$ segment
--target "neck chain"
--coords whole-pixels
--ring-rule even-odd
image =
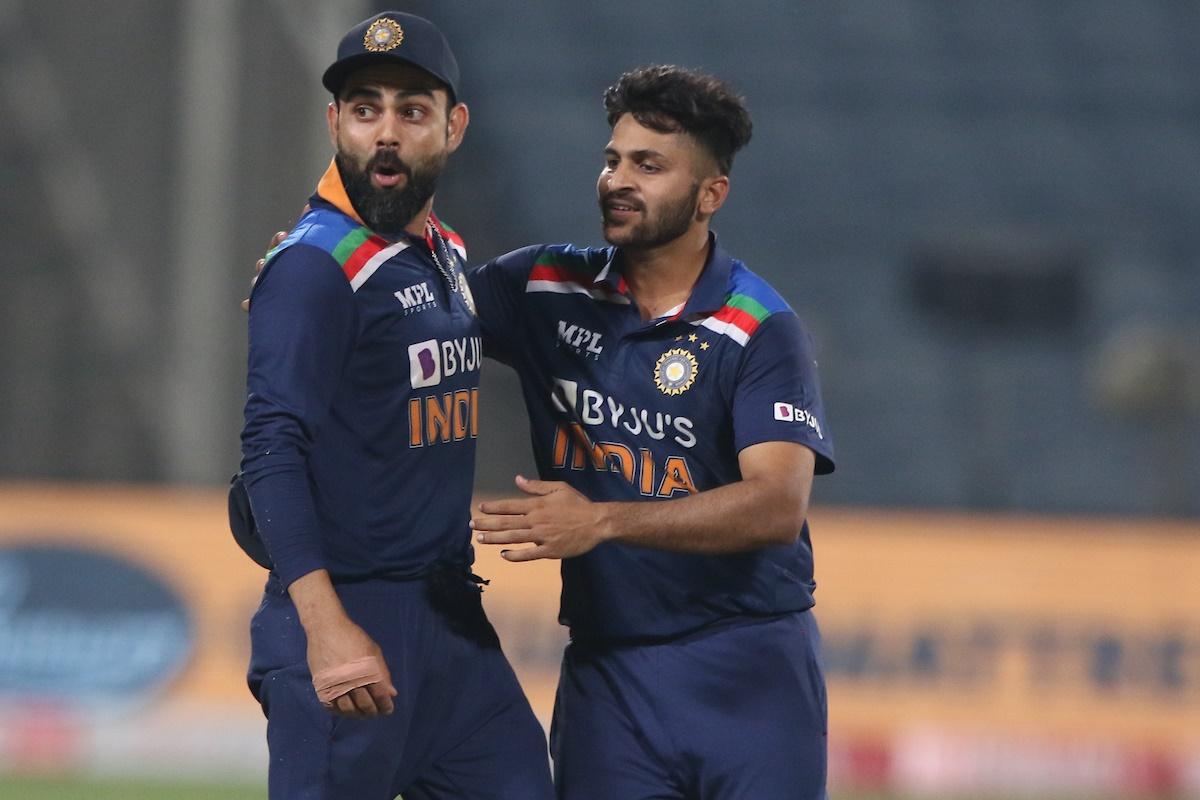
[[[464,276],[461,271],[455,269],[456,260],[446,238],[429,218],[426,224],[426,236],[433,262],[452,293],[458,293],[469,309],[474,313],[474,303]]]

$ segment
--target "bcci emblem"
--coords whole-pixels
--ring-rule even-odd
[[[399,24],[390,18],[384,17],[377,20],[369,26],[364,37],[364,47],[371,52],[384,52],[389,51],[397,47],[402,43],[404,35],[403,31]]]
[[[674,348],[664,353],[659,359],[655,366],[655,382],[658,389],[666,395],[680,395],[691,387],[695,379],[698,369],[698,363],[694,355],[688,351],[681,348]]]

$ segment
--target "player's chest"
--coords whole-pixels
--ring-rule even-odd
[[[360,321],[360,331],[369,338],[382,340],[401,339],[425,332],[443,333],[478,328],[472,298],[460,270],[444,273],[438,271],[431,265],[414,256],[403,261],[394,260],[385,264],[354,292]]]
[[[650,325],[641,320],[631,308],[583,302],[570,304],[545,304],[531,316],[529,342],[533,358],[546,366],[554,380],[574,387],[579,412],[592,421],[606,415],[613,425],[638,424],[621,418],[627,414],[649,412],[707,422],[722,418],[727,411],[735,374],[737,355],[720,336],[703,327],[679,321]]]
[[[379,384],[408,384],[411,389],[433,386],[447,379],[458,379],[450,382],[477,382],[482,356],[479,325],[465,281],[456,286],[450,284],[458,275],[444,276],[423,263],[388,263],[354,294],[359,314],[359,333],[355,357],[360,374]]]

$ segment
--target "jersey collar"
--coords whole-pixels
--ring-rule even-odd
[[[354,208],[347,193],[335,160],[331,159],[329,166],[318,182],[316,193],[316,197],[332,206],[364,227],[368,227]],[[445,227],[431,210],[429,218],[432,226],[456,249],[462,250],[463,246],[462,239],[453,231]],[[430,251],[434,251],[435,247],[429,230],[431,226],[427,224],[425,237],[402,232],[403,238],[409,239],[415,242],[424,242]]]
[[[628,295],[628,287],[620,266],[619,249],[611,246],[608,250],[608,256],[603,267],[593,280],[593,284],[606,284],[609,288],[618,293],[624,295]]]
[[[354,208],[345,189],[335,161],[331,159],[329,166],[319,181],[316,192],[317,196],[357,222],[364,227],[368,227]]]
[[[720,247],[715,232],[709,232],[709,255],[705,265],[680,316],[703,315],[721,308],[724,304],[729,292],[729,283],[733,262],[732,258]]]
[[[733,260],[719,245],[715,232],[709,231],[709,253],[703,269],[683,308],[674,318],[706,314],[722,307],[729,292],[728,286]],[[606,284],[615,291],[627,295],[628,287],[622,272],[622,261],[619,248],[610,247],[606,262],[594,280],[595,284]]]

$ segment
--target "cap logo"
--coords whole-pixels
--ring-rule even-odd
[[[402,43],[404,36],[403,30],[399,24],[390,18],[382,17],[371,24],[366,31],[364,37],[364,47],[371,52],[386,52],[394,49]]]

